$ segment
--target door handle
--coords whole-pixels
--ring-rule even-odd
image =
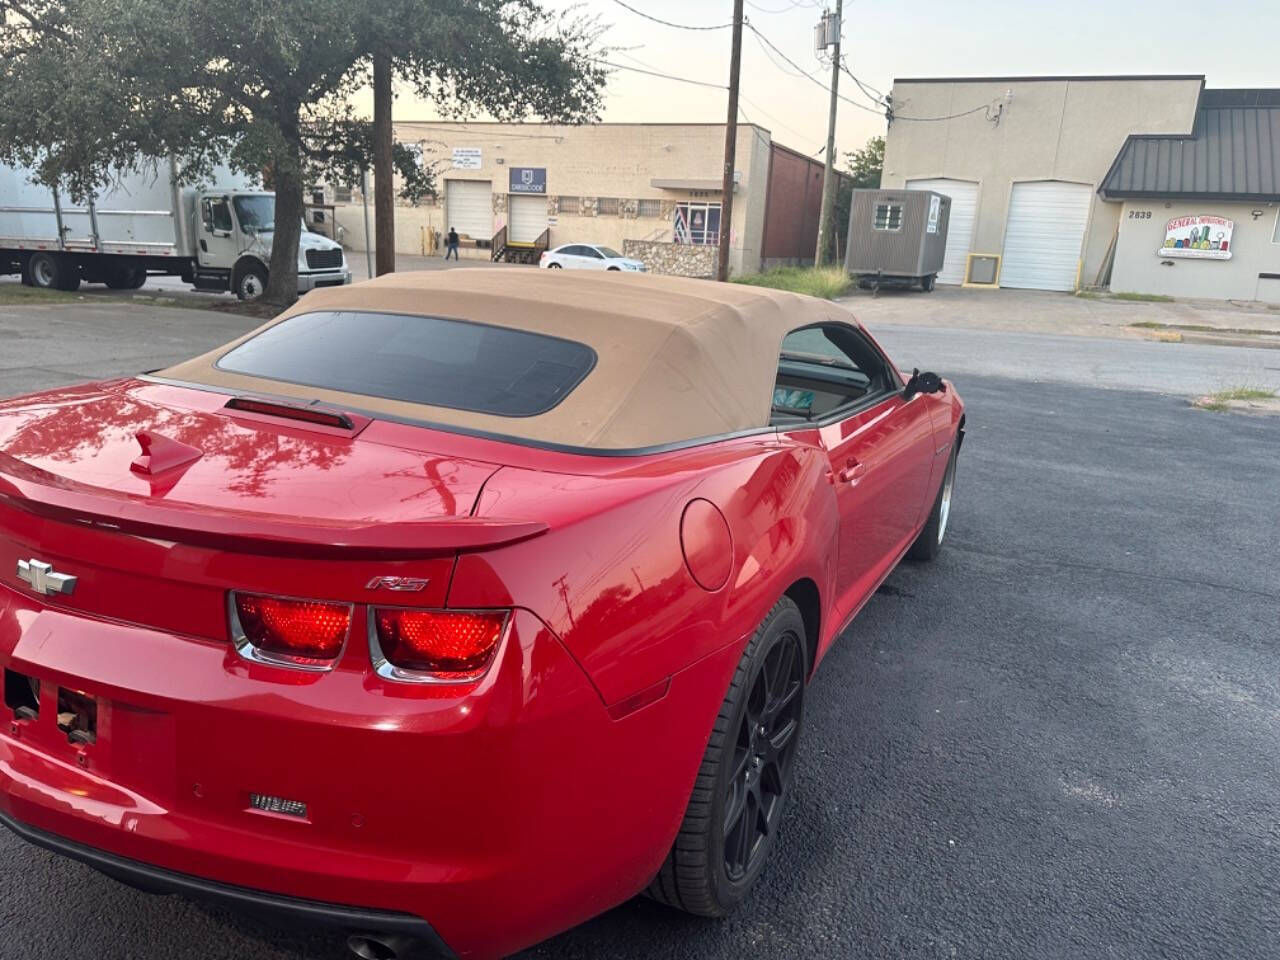
[[[866,474],[866,466],[855,458],[851,457],[847,461],[845,467],[838,472],[837,476],[840,481],[846,483],[856,483]]]

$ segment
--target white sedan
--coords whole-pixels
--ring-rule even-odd
[[[541,254],[539,266],[543,268],[556,269],[578,269],[632,271],[645,272],[647,268],[641,261],[626,257],[607,246],[584,244],[565,244]]]

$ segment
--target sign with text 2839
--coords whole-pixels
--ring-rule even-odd
[[[1166,237],[1157,255],[1164,257],[1177,257],[1195,259],[1228,260],[1232,258],[1232,239],[1234,221],[1216,216],[1187,216],[1170,219],[1166,226]]]
[[[532,194],[546,194],[546,168],[510,167],[509,192],[513,194],[521,193]]]

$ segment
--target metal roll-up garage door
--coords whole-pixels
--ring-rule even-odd
[[[491,181],[446,180],[446,216],[445,233],[450,226],[461,235],[477,239],[489,240],[494,236]]]
[[[509,240],[518,243],[534,243],[548,226],[547,199],[542,195],[521,196],[512,194],[509,198],[509,209],[510,223]]]
[[[964,282],[967,256],[970,251],[977,204],[978,186],[976,182],[945,178],[909,180],[906,185],[909,190],[931,190],[949,197],[951,201],[943,266],[937,276],[938,283],[959,284]]]
[[[1089,185],[1056,181],[1037,181],[1013,184],[999,282],[1002,287],[1066,291],[1074,290],[1094,188]]]

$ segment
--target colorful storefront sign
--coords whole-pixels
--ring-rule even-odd
[[[1232,256],[1232,239],[1234,221],[1216,216],[1186,216],[1172,219],[1167,222],[1165,240],[1157,255],[1163,257],[1178,257],[1196,259],[1229,260]]]

